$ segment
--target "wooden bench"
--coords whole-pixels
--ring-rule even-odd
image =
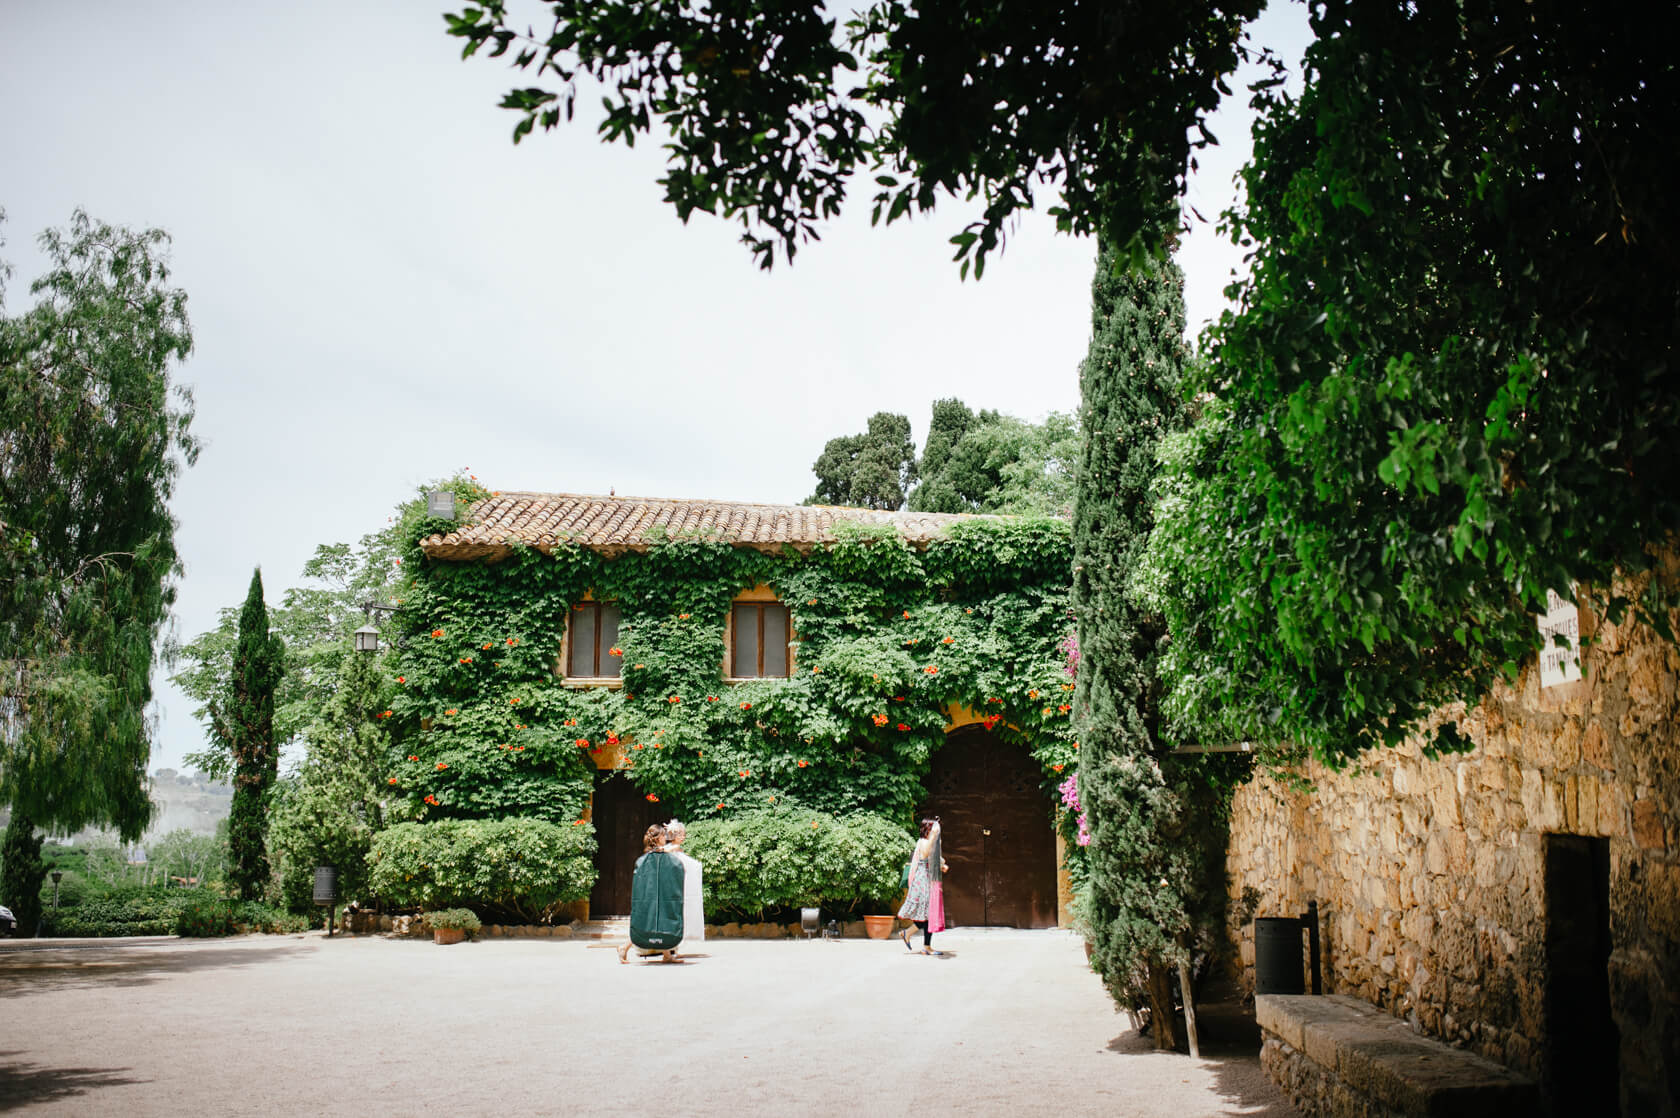
[[[1485,1118],[1539,1113],[1540,1097],[1537,1083],[1483,1057],[1415,1033],[1407,1023],[1368,1003],[1348,996],[1258,995],[1255,1014],[1262,1033],[1261,1065],[1304,1114],[1369,1118]]]

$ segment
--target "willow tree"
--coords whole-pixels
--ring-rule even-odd
[[[1133,1009],[1148,1004],[1158,1047],[1176,1043],[1168,968],[1184,958],[1190,946],[1197,877],[1183,801],[1165,775],[1156,665],[1165,619],[1139,603],[1127,583],[1147,544],[1153,521],[1151,489],[1161,437],[1182,425],[1184,410],[1180,392],[1186,361],[1181,272],[1171,263],[1130,268],[1115,253],[1100,253],[1094,285],[1091,347],[1081,369],[1081,422],[1085,438],[1075,497],[1072,601],[1078,627],[1080,657],[1074,705],[1082,750],[1080,790],[1089,828],[1090,893],[1085,914],[1093,940],[1093,962],[1117,1002]]]
[[[174,598],[174,580],[181,570],[168,503],[181,468],[195,460],[199,444],[187,433],[192,415],[189,391],[171,382],[172,370],[192,349],[184,292],[169,286],[164,232],[136,232],[96,222],[77,210],[67,230],[48,230],[39,239],[49,267],[31,286],[34,305],[17,316],[0,314],[0,800],[12,805],[12,830],[115,827],[127,841],[139,838],[153,814],[145,780],[151,742],[147,713],[158,634]],[[0,265],[0,296],[9,269]]]
[[[234,792],[229,817],[230,877],[243,899],[260,899],[270,879],[265,837],[269,792],[278,774],[279,744],[275,735],[275,695],[284,673],[284,641],[270,629],[259,568],[253,575],[241,614],[231,673],[224,696],[212,704],[213,732],[221,738],[231,756],[234,779]]]

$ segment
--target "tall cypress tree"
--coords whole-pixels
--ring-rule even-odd
[[[16,934],[21,937],[33,936],[41,922],[42,908],[39,894],[48,868],[41,858],[43,839],[37,832],[34,822],[22,812],[14,809],[0,844],[0,902],[10,908],[16,920]]]
[[[1103,251],[1093,284],[1093,335],[1081,372],[1083,455],[1076,488],[1072,599],[1079,632],[1080,663],[1074,704],[1082,751],[1080,786],[1091,835],[1089,921],[1093,938],[1093,961],[1116,1002],[1131,1009],[1149,1005],[1158,1047],[1176,1043],[1168,967],[1183,957],[1192,923],[1188,908],[1195,859],[1184,843],[1184,803],[1164,776],[1156,663],[1165,620],[1140,605],[1126,585],[1142,554],[1152,526],[1150,493],[1161,436],[1183,425],[1184,409],[1180,392],[1186,361],[1181,271],[1174,264],[1151,261],[1130,267],[1112,251]]]
[[[275,693],[284,673],[284,645],[279,635],[270,632],[259,567],[254,573],[241,614],[232,671],[226,693],[210,706],[214,729],[231,754],[234,774],[234,793],[229,817],[230,877],[243,900],[260,899],[270,878],[264,838],[269,792],[277,776],[279,751],[274,732]]]

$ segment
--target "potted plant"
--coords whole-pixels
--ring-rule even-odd
[[[890,936],[897,920],[896,915],[888,915],[871,914],[862,917],[868,937],[872,939],[885,939]]]
[[[470,910],[461,907],[422,913],[424,926],[432,931],[435,943],[445,945],[457,943],[481,929],[481,920]]]

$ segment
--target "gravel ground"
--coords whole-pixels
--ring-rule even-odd
[[[1203,1060],[1154,1052],[1115,1011],[1084,961],[1081,941],[1068,933],[960,929],[937,936],[943,959],[908,954],[896,941],[707,941],[686,964],[620,964],[608,945],[562,940],[500,940],[441,947],[422,941],[308,934],[211,940],[0,941],[0,1111],[92,1116],[308,1114],[409,1115],[637,1114],[1101,1115],[1173,1118],[1296,1113],[1258,1069],[1256,1036],[1209,1006]]]

